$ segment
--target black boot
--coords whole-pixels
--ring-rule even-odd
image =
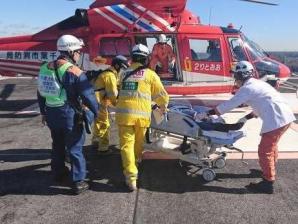
[[[72,190],[74,194],[78,195],[84,192],[89,189],[89,184],[87,182],[83,181],[77,181],[79,182],[75,182],[73,186]]]
[[[259,193],[273,194],[274,192],[274,181],[270,181],[263,179],[263,180],[257,183],[251,183],[245,187],[249,190],[249,191]]]

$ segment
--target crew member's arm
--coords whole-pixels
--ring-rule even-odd
[[[40,95],[39,91],[37,89],[37,98],[40,110],[41,115],[45,115],[45,105],[46,99]]]
[[[112,105],[115,106],[116,104],[118,94],[117,85],[117,79],[115,75],[114,74],[110,74],[110,75],[104,77],[105,86],[105,90],[107,99],[111,101]]]
[[[66,84],[66,88],[69,88],[68,94],[75,94],[72,96],[73,95],[67,96],[73,98],[73,97],[77,97],[76,95],[80,96],[82,100],[84,105],[88,107],[93,113],[96,117],[98,113],[98,108],[99,106],[95,97],[94,90],[92,86],[88,80],[87,77],[83,71],[81,70],[76,66],[73,66],[69,68],[64,76],[64,80]]]
[[[218,116],[227,112],[231,110],[248,101],[250,97],[250,94],[248,89],[243,87],[241,87],[237,92],[231,99],[220,104],[214,109],[212,109],[206,112],[202,112],[197,114],[196,117],[199,120],[201,120],[211,115],[218,115]]]
[[[221,115],[219,114],[223,114],[247,102],[252,96],[251,97],[251,92],[248,88],[244,87],[241,87],[231,99],[220,104],[216,107],[216,114]]]
[[[161,113],[165,113],[169,102],[169,98],[168,94],[164,88],[163,84],[161,83],[160,79],[156,73],[152,71],[152,78],[151,93],[152,101],[156,102],[159,107],[160,107]]]
[[[170,64],[174,64],[175,62],[175,56],[172,48],[168,43],[167,46],[167,53],[169,60]]]
[[[156,67],[158,60],[158,51],[157,53],[158,49],[158,44],[155,44],[153,47],[151,55],[151,59],[150,61],[149,68],[152,68],[150,69],[155,70],[156,68]]]
[[[93,113],[95,117],[97,117],[99,108],[99,105],[96,99],[93,87],[92,87],[87,78],[84,72],[78,78],[78,90],[81,97],[84,105],[88,107]]]

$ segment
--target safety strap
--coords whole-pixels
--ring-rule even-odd
[[[79,101],[81,100],[77,99],[79,100],[68,100],[68,101],[73,108],[76,112],[77,113],[79,113],[81,110],[81,103]],[[58,71],[57,62],[55,59],[54,64],[54,69],[57,80],[61,87],[61,88],[65,90],[65,88],[62,81],[59,76]],[[60,94],[62,94],[62,89],[61,92]]]
[[[136,69],[132,71],[127,74],[126,75],[123,79],[122,82],[124,82],[130,77],[139,71],[148,67],[145,66],[141,66]]]
[[[57,79],[57,80],[61,87],[65,89],[63,84],[59,76],[58,71],[57,62],[55,59],[54,63],[54,67],[55,75]]]

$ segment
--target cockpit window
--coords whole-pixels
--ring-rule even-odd
[[[193,39],[189,39],[190,47],[191,54],[192,60],[197,61],[203,61],[220,62],[222,61],[221,50],[220,46],[220,42],[219,40],[209,39],[211,40]]]
[[[242,40],[238,37],[230,37],[232,38],[228,38],[230,46],[230,49],[233,57],[233,61],[247,61],[248,59],[244,50]]]
[[[243,39],[247,49],[251,56],[253,60],[260,59],[258,58],[263,58],[267,56],[266,52],[257,44],[249,39],[245,36],[243,34]]]

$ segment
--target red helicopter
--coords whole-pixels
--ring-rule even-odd
[[[161,0],[152,2],[147,0],[95,0],[88,9],[77,9],[74,15],[52,26],[32,35],[0,38],[0,75],[15,75],[19,74],[37,76],[40,64],[44,61],[54,60],[58,55],[56,51],[56,41],[62,34],[71,34],[82,39],[86,45],[79,65],[85,70],[97,70],[107,68],[113,57],[119,54],[129,57],[133,45],[137,43],[145,44],[151,51],[162,33],[166,38],[166,42],[171,48],[175,58],[173,66],[167,71],[159,74],[169,94],[183,95],[232,92],[234,84],[230,71],[236,62],[242,60],[250,61],[254,65],[258,78],[269,79],[274,82],[287,80],[291,74],[287,66],[271,58],[255,43],[248,38],[239,30],[234,28],[231,24],[226,27],[213,26],[201,24],[199,17],[193,14],[185,8],[187,0]],[[259,1],[241,0],[251,2],[274,5],[276,4]]]

